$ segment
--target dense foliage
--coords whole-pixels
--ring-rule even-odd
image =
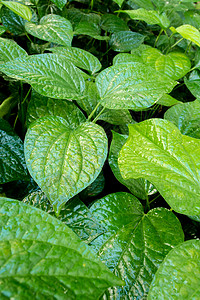
[[[18,1],[0,1],[0,71],[1,75],[0,86],[0,172],[0,299],[92,299],[146,299],[150,300],[187,299],[200,299],[200,126],[200,4],[190,0],[105,0],[69,0],[23,0]]]

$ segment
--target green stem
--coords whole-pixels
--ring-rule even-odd
[[[95,113],[100,105],[100,102],[98,102],[98,103],[94,109],[88,117],[87,121],[90,121],[92,117]]]
[[[159,196],[160,198],[160,194],[158,194],[155,198],[150,201],[149,204],[150,204],[155,201]]]
[[[91,0],[90,5],[91,10],[93,10],[94,2],[94,0]]]
[[[32,88],[30,87],[24,99],[21,103],[21,104],[25,104],[24,103],[26,100]]]
[[[104,106],[97,116],[96,116],[92,122],[95,123],[98,119],[101,114],[102,114],[106,107]]]
[[[170,49],[174,48],[177,44],[181,42],[184,38],[182,38],[180,39],[170,47]]]
[[[31,43],[33,43],[31,39],[27,33],[25,33],[26,36]]]
[[[163,31],[163,29],[161,29],[156,39],[154,44],[154,48],[155,48],[158,41]]]
[[[145,213],[147,213],[150,209],[150,204],[148,194],[146,197]]]

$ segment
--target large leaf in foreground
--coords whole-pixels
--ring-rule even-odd
[[[100,101],[102,105],[112,109],[125,109],[129,108],[135,110],[141,110],[147,108],[151,106],[163,96],[163,94],[170,92],[176,84],[176,82],[172,80],[167,76],[163,75],[156,71],[152,68],[144,64],[137,62],[133,63],[129,63],[116,65],[108,68],[104,70],[98,75],[96,79],[96,83],[100,96]]]
[[[81,191],[93,182],[99,174],[105,161],[107,154],[107,138],[103,128],[93,123],[84,123],[75,129],[70,128],[67,121],[60,117],[51,116],[38,119],[37,121],[30,125],[25,141],[25,154],[27,165],[31,175],[45,193],[53,206],[58,215],[63,204]]]
[[[196,101],[185,103],[181,103],[174,106],[169,109],[168,109],[164,116],[164,118],[170,121],[176,125],[179,129],[182,134],[187,135],[191,137],[198,138],[200,139],[200,101],[196,99]]]
[[[20,80],[24,80],[32,86],[36,91],[42,95],[58,99],[76,99],[82,96],[85,87],[85,83],[82,75],[80,70],[73,65],[73,64],[62,57],[55,54],[43,54],[39,55],[34,55],[23,59],[19,59],[8,62],[0,66],[0,70],[10,77]]]
[[[1,184],[12,181],[27,178],[28,174],[25,161],[24,156],[23,144],[21,140],[13,130],[7,121],[4,120],[0,118],[0,151],[1,155],[0,160],[0,184]]]
[[[25,27],[28,33],[42,40],[43,40],[55,43],[60,45],[67,46],[71,46],[71,44],[73,36],[73,29],[71,24],[70,21],[58,15],[51,14],[45,16],[40,20],[40,24],[38,25],[37,25],[33,23],[26,23]]]
[[[187,300],[189,299],[194,300],[198,300],[200,293],[200,240],[189,240],[176,247],[170,251],[164,260],[162,264],[158,270],[155,276],[149,291],[148,300],[169,300],[167,299],[180,300],[178,299]]]
[[[144,178],[150,181],[157,189],[172,208],[179,213],[191,215],[200,215],[200,163],[199,159],[200,155],[200,140],[195,139],[181,134],[177,127],[169,121],[161,119],[150,119],[138,124],[129,125],[129,137],[122,149],[119,156],[119,168],[124,179],[137,178]]]
[[[5,295],[10,298],[17,299],[51,299],[55,298],[60,299],[98,299],[107,287],[114,285],[119,285],[123,282],[114,276],[95,256],[86,244],[80,241],[78,237],[64,224],[55,218],[44,212],[15,200],[5,198],[1,198],[0,201],[0,229],[1,250],[0,253],[0,298],[4,299]]]
[[[27,52],[17,44],[14,40],[8,39],[0,38],[0,63],[4,63],[6,62],[17,58],[20,57],[28,56]]]
[[[100,257],[113,272],[115,274],[125,280],[126,284],[121,288],[114,287],[108,290],[103,298],[106,299],[144,299],[148,292],[149,287],[154,275],[165,256],[174,246],[182,242],[184,237],[180,222],[172,212],[164,208],[157,208],[150,211],[145,215],[141,204],[133,195],[126,193],[115,193],[107,196],[99,200],[92,205],[90,209],[94,217],[99,223],[104,225],[106,232],[101,235],[92,241],[91,245]]]

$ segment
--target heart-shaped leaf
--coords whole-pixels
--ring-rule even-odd
[[[45,117],[38,120],[30,125],[25,141],[25,152],[26,162],[30,173],[34,179],[45,193],[50,201],[53,205],[57,215],[64,203],[77,194],[93,182],[99,174],[105,161],[107,154],[107,138],[103,129],[99,126],[93,123],[84,123],[75,129],[70,128],[67,121],[62,117]]]
[[[42,95],[58,99],[76,99],[82,96],[82,94],[85,88],[85,82],[83,77],[81,71],[77,68],[70,62],[63,57],[55,54],[43,54],[39,55],[34,55],[23,59],[19,59],[8,62],[3,65],[0,65],[0,70],[10,77],[20,80],[24,80],[32,86],[36,91]]]
[[[113,33],[109,42],[113,50],[121,52],[128,52],[132,50],[133,48],[137,48],[139,45],[143,43],[145,36],[136,32],[128,31],[120,31]]]
[[[14,60],[15,59],[19,57],[23,57],[28,56],[27,52],[22,48],[14,41],[9,39],[0,38],[0,63],[5,63],[8,61]]]
[[[180,26],[175,29],[176,31],[177,32],[184,38],[189,40],[190,41],[194,43],[200,47],[200,34],[199,30],[192,26],[188,24],[183,24],[185,25]]]
[[[176,82],[172,80],[167,76],[163,75],[147,65],[136,62],[134,63],[126,63],[113,66],[105,69],[98,75],[96,79],[96,83],[100,96],[100,101],[102,105],[112,109],[126,109],[141,110],[147,108],[151,106],[161,98],[165,93],[169,93],[173,88],[176,84]]]
[[[65,5],[66,5],[67,1],[68,0],[51,0],[51,2],[53,2],[58,8],[62,10]]]
[[[200,74],[199,70],[194,70],[194,71],[190,73],[190,75],[188,79],[185,76],[184,81],[184,82],[187,87],[190,91],[195,97],[200,98]]]
[[[179,213],[191,215],[200,215],[200,166],[199,162],[200,152],[200,140],[195,139],[181,134],[177,127],[169,121],[161,119],[150,119],[140,123],[129,126],[129,137],[122,149],[120,153],[118,162],[121,173],[124,179],[139,178],[144,178],[150,181],[157,189],[172,208]]]
[[[0,118],[0,151],[1,155],[0,160],[0,184],[1,184],[12,181],[22,179],[26,179],[28,176],[28,174],[25,161],[24,156],[23,144],[21,140],[13,130],[11,126],[10,126],[8,122]]]
[[[45,16],[40,20],[40,24],[38,25],[28,22],[25,26],[27,32],[32,35],[42,40],[43,40],[55,43],[60,45],[67,46],[71,46],[71,44],[73,36],[73,29],[71,24],[70,21],[58,15],[51,14]]]
[[[170,121],[176,125],[179,129],[182,134],[187,135],[191,137],[198,138],[200,139],[200,101],[196,99],[196,101],[185,103],[181,103],[172,107],[168,109],[164,116],[165,119]]]
[[[22,4],[18,2],[12,1],[1,1],[2,5],[3,4],[12,11],[16,14],[23,18],[24,19],[28,21],[30,21],[32,19],[32,15],[31,11],[27,6]]]
[[[99,200],[92,205],[90,210],[97,221],[105,227],[106,231],[91,242],[90,244],[100,257],[114,274],[124,279],[126,284],[121,288],[116,287],[107,289],[104,299],[145,299],[147,295],[150,284],[157,269],[166,255],[172,248],[180,243],[184,241],[184,235],[179,221],[173,213],[164,208],[157,208],[150,211],[145,215],[141,204],[133,195],[126,193],[115,193],[107,196]]]
[[[0,220],[1,227],[0,236],[1,243],[0,260],[0,277],[1,283],[0,298],[4,298],[7,294],[9,298],[20,299],[33,299],[37,296],[38,299],[52,299],[56,297],[58,299],[98,299],[108,286],[119,285],[124,283],[111,273],[106,267],[94,254],[91,250],[85,243],[80,241],[76,234],[63,223],[47,213],[18,201],[6,198],[0,198],[0,215],[2,216]]]
[[[177,246],[168,253],[158,270],[151,285],[147,300],[166,300],[171,299],[176,300],[185,299],[199,299],[200,291],[200,240],[189,240]]]
[[[113,33],[121,31],[128,31],[129,29],[128,25],[120,18],[112,14],[104,14],[101,19],[101,28],[105,31]]]

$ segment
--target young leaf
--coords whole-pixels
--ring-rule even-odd
[[[86,119],[84,115],[78,107],[73,103],[68,101],[56,99],[49,98],[41,95],[33,91],[32,90],[31,99],[28,106],[27,115],[27,126],[28,126],[34,121],[39,118],[46,116],[58,116],[64,118],[67,122],[69,127],[71,128],[75,128],[86,121]]]
[[[51,2],[53,2],[61,11],[65,5],[66,5],[67,1],[68,0],[51,0]]]
[[[161,14],[154,10],[149,10],[142,8],[135,10],[119,10],[119,12],[127,13],[130,17],[132,19],[136,20],[140,20],[144,21],[148,24],[152,25],[154,24],[158,24],[161,28],[166,29],[169,27],[170,23],[170,22],[165,13]]]
[[[145,36],[136,32],[128,31],[119,31],[114,33],[113,33],[109,42],[112,49],[116,51],[123,52],[128,52],[132,50],[133,48],[137,48],[139,45],[143,43]]]
[[[92,183],[98,176],[104,164],[107,154],[107,138],[102,127],[92,123],[84,123],[75,129],[70,128],[67,121],[60,117],[44,117],[39,119],[30,126],[25,139],[25,152],[26,162],[31,175],[45,193],[52,204],[57,214],[59,214],[61,207],[71,198]]]
[[[15,59],[19,57],[23,57],[21,58],[28,56],[27,52],[22,48],[14,41],[9,39],[0,38],[0,63],[5,63],[8,61],[14,60]]]
[[[150,289],[147,300],[166,300],[171,299],[175,300],[184,299],[199,299],[200,291],[200,240],[189,240],[177,246],[168,253],[159,269],[158,270],[151,285]]]
[[[185,76],[184,78],[184,82],[187,87],[190,91],[195,97],[200,98],[200,75],[199,70],[194,70],[194,71],[190,73],[190,75],[188,79]]]
[[[55,48],[50,48],[49,50],[56,54],[61,55],[68,59],[69,60],[76,66],[80,68],[88,71],[92,74],[93,74],[99,71],[101,68],[102,67],[100,61],[93,55],[87,51],[83,50],[79,48],[71,47],[53,47]]]
[[[200,140],[200,101],[196,99],[196,101],[185,103],[181,103],[172,107],[168,109],[164,116],[165,119],[175,124],[178,128],[182,134],[187,135],[194,138],[199,138]]]
[[[0,118],[0,151],[1,155],[0,160],[0,184],[1,184],[12,181],[22,179],[26,179],[28,176],[28,174],[25,161],[24,156],[23,144],[20,138],[14,132],[12,128],[7,121],[4,120]]]
[[[65,18],[58,15],[51,14],[45,16],[40,20],[40,24],[38,25],[28,22],[25,24],[25,28],[28,33],[42,40],[43,40],[55,43],[60,45],[67,46],[71,46],[71,44],[73,37],[73,29],[71,24],[70,21]]]
[[[134,297],[138,299],[145,299],[148,293],[149,287],[154,275],[168,252],[175,246],[184,241],[184,237],[180,222],[172,212],[164,208],[157,208],[150,211],[145,215],[141,204],[134,196],[127,193],[115,193],[107,196],[99,200],[92,205],[90,209],[94,217],[100,224],[104,224],[106,231],[91,242],[90,244],[99,256],[113,273],[124,279],[126,284],[122,287],[109,288],[105,294],[105,299],[134,299]]]
[[[110,14],[104,14],[101,19],[101,21],[100,25],[103,30],[108,32],[113,33],[121,31],[128,31],[129,29],[128,25],[120,18],[114,15]]]
[[[70,100],[79,98],[82,94],[85,88],[85,83],[84,79],[80,70],[78,69],[70,62],[63,57],[55,54],[42,54],[40,55],[34,55],[23,59],[19,59],[0,65],[0,70],[10,77],[20,80],[24,80],[32,86],[36,91],[42,95],[58,99],[68,99]]]
[[[120,152],[118,162],[121,173],[124,179],[139,178],[144,178],[150,181],[157,189],[172,208],[178,213],[192,215],[200,215],[200,167],[199,163],[200,149],[200,140],[195,139],[181,134],[177,127],[169,121],[160,119],[150,119],[137,124],[129,125],[129,137],[127,141]]]
[[[192,42],[199,46],[200,48],[200,34],[199,30],[192,26],[188,24],[185,24],[176,28],[176,32],[178,32],[183,38],[187,39]]]
[[[136,179],[123,179],[123,178],[120,172],[118,164],[118,159],[119,153],[123,146],[127,140],[128,136],[124,135],[122,135],[113,131],[113,138],[111,143],[108,161],[112,171],[114,175],[119,182],[127,187],[130,191],[133,194],[137,197],[144,200],[146,199],[148,195],[154,194],[157,190],[153,187],[153,185],[146,180],[142,178]]]
[[[22,4],[18,2],[12,1],[1,1],[2,5],[3,4],[12,11],[16,14],[23,18],[24,19],[28,21],[30,21],[32,19],[32,15],[31,11],[27,6]]]
[[[18,201],[6,198],[0,198],[0,204],[1,224],[1,230],[0,234],[1,246],[0,259],[1,296],[9,295],[10,298],[22,299],[34,299],[36,295],[38,299],[52,298],[63,299],[98,299],[108,286],[121,285],[123,282],[111,273],[96,257],[85,243],[81,242],[77,236],[64,224],[60,221],[46,213]]]
[[[142,110],[151,106],[161,98],[165,93],[169,93],[173,88],[176,84],[176,82],[171,80],[168,76],[163,75],[159,72],[157,72],[152,68],[140,63],[137,62],[133,63],[126,63],[113,66],[108,68],[104,70],[98,75],[96,79],[96,83],[100,96],[100,101],[102,105],[112,109],[125,109]]]
[[[116,2],[121,8],[122,3],[123,5],[124,0],[114,0],[114,2]]]

